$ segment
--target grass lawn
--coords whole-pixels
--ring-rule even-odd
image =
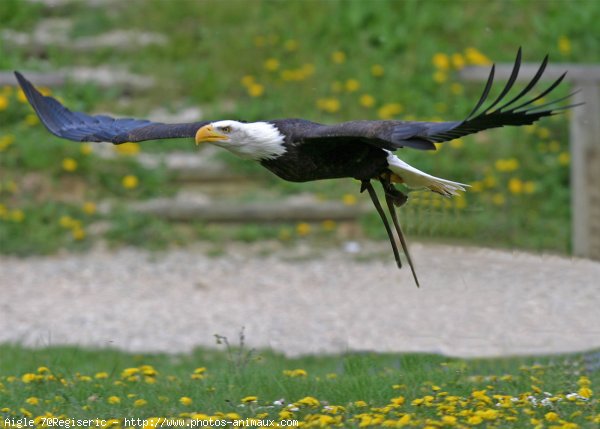
[[[188,355],[130,354],[109,350],[85,350],[74,347],[55,347],[33,350],[11,345],[0,346],[0,416],[4,419],[31,418],[41,427],[42,417],[65,419],[106,419],[111,427],[127,427],[126,418],[154,419],[146,422],[148,427],[167,424],[164,419],[231,420],[249,418],[298,421],[302,426],[385,427],[593,428],[600,424],[600,408],[594,392],[600,382],[597,353],[543,357],[465,360],[432,355],[355,353],[334,356],[287,358],[272,352],[256,352],[243,348],[225,348],[221,350],[198,350]]]
[[[39,49],[0,43],[0,69],[49,71],[77,66],[118,68],[154,78],[155,88],[130,94],[71,82],[62,88],[49,88],[73,109],[143,117],[159,107],[171,112],[192,106],[201,108],[206,118],[238,118],[249,120],[279,117],[303,117],[325,123],[356,119],[458,119],[469,113],[484,84],[462,84],[456,72],[465,65],[512,61],[518,46],[523,45],[525,61],[539,61],[549,52],[552,62],[596,63],[600,58],[600,3],[593,1],[493,1],[489,2],[387,1],[308,1],[304,2],[178,1],[149,0],[112,3],[110,7],[94,7],[82,3],[48,8],[33,2],[2,0],[0,7],[2,30],[31,34],[43,22],[67,22],[66,37],[75,40],[115,31],[135,31],[161,34],[167,43],[130,49],[96,47],[83,53],[51,46]],[[22,255],[53,252],[60,248],[83,249],[107,235],[94,233],[97,222],[111,223],[108,239],[115,243],[151,243],[163,246],[180,242],[172,232],[176,226],[161,221],[130,228],[131,218],[122,210],[100,215],[94,208],[107,200],[122,208],[129,200],[170,195],[179,188],[162,169],[146,170],[135,161],[136,152],[197,151],[190,141],[152,142],[120,148],[118,160],[106,161],[95,155],[96,146],[60,141],[46,132],[23,102],[23,95],[8,87],[0,88],[0,252]],[[472,185],[464,197],[446,200],[420,192],[412,194],[412,202],[401,212],[408,234],[425,238],[463,240],[473,244],[522,248],[563,253],[569,253],[569,161],[566,116],[558,116],[527,128],[498,130],[441,145],[435,154],[405,149],[399,155],[422,170]],[[260,185],[282,194],[310,191],[326,199],[341,199],[357,193],[358,185],[351,180],[288,184],[262,171],[259,166],[223,155],[232,167],[258,178]],[[385,236],[375,212],[362,221],[364,233],[380,240]],[[185,234],[193,240],[204,239],[200,234]],[[122,230],[132,231],[120,240]],[[566,86],[556,96],[566,94]]]

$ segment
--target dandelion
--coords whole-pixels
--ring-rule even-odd
[[[334,113],[340,110],[340,101],[336,98],[331,97],[329,98],[322,98],[317,100],[317,108],[326,112],[330,113]]]
[[[36,381],[40,380],[41,378],[41,376],[31,373],[26,373],[21,377],[21,381],[26,384]]]
[[[380,77],[384,75],[385,71],[382,65],[378,64],[375,64],[371,66],[371,72],[372,76],[376,77]]]
[[[511,159],[498,159],[495,163],[495,168],[500,172],[511,172],[517,170],[519,167],[519,161],[513,158],[509,158]]]
[[[318,407],[320,404],[319,400],[313,397],[308,396],[303,398],[296,402],[296,404],[301,405],[308,407]]]
[[[257,396],[248,396],[241,399],[241,403],[245,404],[250,403],[257,402],[258,398]]]
[[[331,55],[331,59],[333,63],[338,64],[343,64],[346,60],[346,54],[342,51],[338,51],[340,50],[333,52]]]
[[[122,144],[116,145],[113,146],[113,150],[119,154],[120,155],[127,156],[131,156],[136,155],[140,152],[140,148],[141,148],[140,144],[138,143],[127,142]]]
[[[295,369],[293,370],[284,370],[283,373],[286,376],[293,378],[301,377],[305,377],[309,374],[303,369]]]
[[[452,83],[450,86],[450,90],[453,95],[462,95],[464,91],[464,86],[459,83]]]
[[[0,152],[5,151],[8,147],[14,143],[14,136],[10,135],[7,135],[0,137]]]
[[[270,58],[266,60],[264,64],[264,68],[268,71],[274,72],[274,71],[278,70],[280,66],[280,62],[276,59],[274,58]]]
[[[106,372],[99,372],[95,374],[94,378],[99,379],[104,379],[108,378],[108,373]]]
[[[311,231],[311,225],[305,222],[302,222],[297,224],[296,229],[296,233],[300,236],[307,236]]]
[[[355,92],[360,88],[360,84],[358,80],[356,79],[347,79],[345,83],[345,88],[347,92]]]
[[[258,83],[254,83],[250,85],[249,85],[247,89],[248,93],[251,97],[259,97],[263,94],[265,89],[264,86]]]
[[[39,122],[37,115],[33,114],[27,114],[24,120],[25,124],[31,127],[32,127],[38,124]]]
[[[465,66],[465,58],[459,53],[456,53],[452,54],[451,59],[452,64],[455,69],[460,70]]]
[[[72,235],[75,240],[79,241],[84,239],[86,235],[85,230],[82,228],[76,228],[72,230]]]
[[[241,82],[243,86],[247,87],[255,83],[255,79],[254,76],[250,75],[246,75],[242,77]]]
[[[384,120],[391,119],[399,114],[403,111],[403,106],[399,103],[386,103],[378,109],[377,113],[379,118]]]
[[[122,182],[122,186],[127,189],[133,189],[137,187],[139,183],[139,181],[137,177],[133,175],[127,175],[123,177]]]
[[[97,207],[95,203],[90,201],[85,201],[82,207],[83,212],[88,215],[92,215],[97,212]]]
[[[520,179],[516,178],[512,178],[509,180],[508,187],[509,191],[513,194],[517,195],[522,193],[524,189],[524,185],[523,183]]]
[[[571,43],[569,39],[565,36],[561,36],[558,40],[558,46],[559,52],[563,55],[568,56],[571,52]]]
[[[357,204],[357,199],[355,195],[353,194],[344,194],[342,198],[343,205],[344,204],[349,206]]]
[[[9,105],[9,102],[8,97],[7,97],[4,95],[0,95],[0,111],[3,111],[7,109]]]
[[[329,232],[334,231],[337,225],[335,221],[331,220],[324,220],[321,224],[323,230],[327,232]]]
[[[138,399],[133,402],[134,407],[145,407],[143,406],[147,405],[147,401],[143,399]]]
[[[184,396],[179,399],[179,401],[182,405],[187,406],[191,405],[193,401],[191,398],[187,397]]]
[[[435,83],[441,84],[447,81],[447,75],[444,71],[438,70],[440,71],[436,71],[433,75],[433,79]]]
[[[557,158],[558,162],[561,166],[568,166],[570,162],[570,154],[567,152],[563,152],[559,154]]]
[[[473,47],[470,47],[465,50],[465,56],[468,63],[474,65],[488,65],[492,62],[483,54]]]
[[[62,169],[68,172],[73,172],[77,169],[78,165],[77,161],[74,159],[69,157],[64,159],[63,160],[61,164],[62,168]]]
[[[38,405],[40,401],[37,397],[30,397],[26,399],[25,402],[30,405]]]
[[[16,209],[10,212],[10,220],[17,223],[21,223],[24,220],[25,216],[24,212],[23,211],[19,209]]]
[[[80,153],[85,156],[86,156],[90,155],[93,151],[93,149],[92,145],[88,143],[85,143],[80,146]]]
[[[296,51],[298,49],[299,45],[299,43],[295,40],[291,39],[284,41],[284,49],[290,52]]]
[[[359,100],[360,105],[366,108],[370,108],[374,106],[375,104],[375,98],[372,96],[368,94],[362,94]]]
[[[501,206],[505,204],[505,198],[502,194],[498,193],[497,193],[492,196],[492,203],[497,206]]]
[[[447,54],[443,53],[437,53],[433,56],[432,61],[433,65],[438,69],[443,70],[448,70],[450,66],[450,59]]]

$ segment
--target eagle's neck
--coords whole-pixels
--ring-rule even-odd
[[[244,124],[245,135],[243,144],[228,147],[228,149],[241,157],[258,161],[265,160],[271,160],[279,157],[286,152],[286,148],[284,144],[285,136],[280,132],[276,126],[267,122],[256,122]]]

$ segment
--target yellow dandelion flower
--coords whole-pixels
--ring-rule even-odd
[[[357,204],[357,199],[355,195],[353,194],[344,194],[342,198],[343,205],[344,204],[349,206]]]
[[[73,172],[77,169],[78,165],[77,161],[72,158],[68,157],[64,159],[63,160],[61,165],[62,169],[68,172]]]
[[[86,156],[91,154],[93,152],[93,148],[91,144],[87,143],[85,143],[80,146],[80,152],[81,154]]]
[[[483,418],[482,417],[477,415],[472,415],[474,416],[470,416],[467,420],[467,424],[472,425],[478,425],[482,423],[483,422]]]
[[[71,217],[67,215],[64,215],[59,218],[59,225],[64,228],[70,228],[75,226],[77,221]]]
[[[25,216],[24,212],[23,211],[19,209],[16,209],[11,211],[9,216],[11,221],[18,223],[20,223],[24,220]]]
[[[405,402],[405,398],[402,396],[397,396],[399,397],[392,398],[390,401],[390,403],[394,405],[399,406],[403,405]]]
[[[140,372],[140,369],[135,367],[125,368],[121,373],[121,378],[127,378],[137,374]]]
[[[25,95],[22,89],[20,87],[17,91],[17,100],[21,103],[25,104],[28,103],[27,97]]]
[[[15,139],[13,135],[6,135],[0,137],[0,151],[2,151],[6,150],[9,146],[13,144]]]
[[[99,372],[95,374],[94,378],[99,379],[104,379],[108,378],[108,373],[106,372]]]
[[[460,139],[455,139],[449,142],[450,147],[451,147],[455,149],[459,149],[463,147],[464,145],[463,141]]]
[[[39,398],[35,397],[30,397],[26,399],[25,402],[30,405],[38,405],[40,402]]]
[[[303,398],[296,402],[296,404],[301,405],[308,407],[318,407],[320,404],[319,400],[313,397],[308,396]]]
[[[331,55],[331,59],[333,63],[338,64],[343,64],[346,60],[346,54],[342,51],[337,50],[339,51],[334,51]]]
[[[134,407],[142,407],[146,405],[147,405],[147,401],[143,399],[138,399],[133,402]]]
[[[447,76],[446,72],[439,70],[433,74],[433,81],[439,84],[445,83],[447,80]]]
[[[465,58],[459,53],[453,53],[451,57],[451,61],[454,68],[458,70],[462,69],[465,65]]]
[[[360,82],[356,79],[347,79],[345,83],[345,88],[347,92],[356,92],[360,87]]]
[[[563,152],[559,154],[557,158],[559,164],[563,166],[568,166],[570,163],[570,154],[567,152]]]
[[[305,222],[302,222],[297,224],[296,229],[296,233],[300,236],[305,236],[311,233],[311,225]]]
[[[404,110],[403,106],[399,103],[386,103],[378,109],[377,113],[379,118],[383,120],[390,119],[394,118]]]
[[[246,75],[242,77],[241,81],[242,85],[248,87],[256,82],[254,76],[250,75]]]
[[[526,194],[532,194],[534,193],[536,189],[536,185],[534,182],[530,181],[527,181],[523,183],[523,192]]]
[[[306,377],[308,374],[306,370],[302,369],[296,369],[292,370],[284,370],[283,373],[284,375],[292,378],[301,377]]]
[[[140,151],[141,147],[139,143],[129,142],[113,146],[113,150],[119,154],[120,155],[126,156],[130,156],[137,155]]]
[[[25,124],[31,127],[36,126],[39,122],[37,115],[33,114],[27,114],[24,120]]]
[[[498,193],[497,193],[492,196],[492,203],[497,206],[501,206],[505,204],[505,198],[502,194]]]
[[[560,53],[565,56],[570,54],[572,49],[571,48],[571,43],[569,39],[565,36],[561,36],[558,40],[558,48]]]
[[[368,94],[362,94],[359,100],[360,105],[366,108],[370,108],[374,106],[375,104],[375,98],[372,96]]]
[[[132,175],[127,175],[123,177],[122,182],[122,186],[127,189],[133,189],[137,187],[139,183],[139,179],[136,176]]]
[[[0,95],[0,111],[3,111],[7,109],[9,105],[9,98],[4,95]]]
[[[376,77],[380,77],[384,75],[385,71],[383,66],[379,64],[375,64],[371,66],[371,72],[372,76]]]
[[[323,230],[329,232],[333,231],[335,230],[337,225],[335,221],[331,220],[324,220],[321,224]]]
[[[264,68],[268,71],[269,71],[273,72],[278,70],[280,66],[280,63],[277,59],[273,58],[268,58],[264,63]]]
[[[257,402],[258,398],[257,396],[248,396],[241,399],[241,403],[246,403]]]
[[[524,185],[522,181],[518,178],[511,178],[508,183],[508,188],[510,192],[511,193],[515,195],[520,194],[522,193],[524,189]]]
[[[470,47],[465,50],[465,54],[466,60],[469,64],[476,65],[488,65],[492,62],[483,54],[473,47]]]
[[[39,380],[41,376],[31,373],[26,373],[21,377],[21,381],[26,384]]]
[[[50,373],[49,367],[41,366],[37,368],[37,372],[41,374]]]
[[[341,105],[340,101],[336,98],[331,97],[329,98],[322,98],[317,100],[317,108],[326,112],[331,113],[339,112]]]
[[[179,399],[179,401],[182,405],[187,406],[191,405],[193,402],[193,400],[191,398],[187,397],[184,396]]]
[[[85,201],[82,207],[83,212],[87,214],[88,215],[92,215],[97,212],[97,207],[95,203],[90,201]]]
[[[437,53],[433,56],[432,61],[433,65],[437,68],[441,70],[448,70],[450,66],[450,59],[447,54],[443,53]]]
[[[545,420],[552,422],[557,421],[558,421],[560,417],[559,416],[556,412],[549,412],[544,415]]]
[[[452,83],[450,86],[450,90],[452,94],[457,95],[462,95],[464,91],[464,86],[459,83]]]
[[[84,239],[86,237],[86,233],[84,229],[79,227],[72,230],[72,236],[75,240],[79,241]]]
[[[253,83],[247,88],[248,94],[252,97],[259,97],[263,95],[265,90],[264,86],[261,84],[257,83]]]
[[[443,424],[447,425],[448,426],[453,426],[455,425],[457,421],[457,417],[449,415],[444,415],[441,420]]]
[[[290,52],[296,51],[298,49],[299,45],[299,44],[296,40],[292,39],[291,39],[284,41],[284,49]]]
[[[582,397],[590,399],[593,394],[593,391],[587,386],[583,386],[578,390],[578,394]]]
[[[545,127],[538,127],[536,131],[537,136],[541,139],[547,139],[549,136],[550,138],[551,133],[549,129]]]

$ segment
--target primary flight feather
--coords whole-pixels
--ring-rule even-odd
[[[445,196],[451,196],[465,189],[466,185],[430,175],[411,166],[392,153],[403,147],[425,150],[435,150],[435,144],[451,140],[488,129],[511,125],[526,125],[571,107],[560,104],[566,97],[539,106],[534,103],[555,89],[564,78],[564,74],[536,96],[529,95],[542,76],[548,61],[547,55],[533,79],[515,96],[507,97],[518,76],[521,62],[521,49],[519,49],[510,78],[498,96],[484,108],[493,83],[495,67],[493,66],[481,97],[470,114],[463,121],[429,122],[390,120],[380,121],[363,120],[327,125],[301,119],[278,119],[247,123],[230,120],[167,124],[132,118],[117,119],[103,115],[94,116],[71,111],[52,97],[43,95],[19,72],[14,73],[27,98],[42,122],[51,133],[59,137],[81,142],[110,142],[114,144],[160,139],[183,138],[194,138],[196,143],[210,143],[224,148],[241,157],[257,161],[282,179],[294,182],[339,178],[353,178],[361,181],[361,192],[367,190],[385,226],[398,267],[402,266],[392,230],[370,180],[378,180],[383,187],[386,203],[395,229],[412,271],[415,282],[419,283],[394,207],[406,203],[407,196],[394,187],[394,183],[402,183],[410,188],[427,189]]]

